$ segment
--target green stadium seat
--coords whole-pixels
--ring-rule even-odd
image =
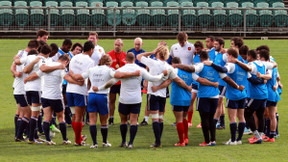
[[[176,0],[164,0],[164,3],[167,7],[167,3],[170,2],[177,2],[178,4],[178,1]]]
[[[283,0],[270,0],[269,3],[272,8],[273,4],[273,3],[277,3],[278,2],[283,3]]]
[[[44,13],[43,9],[36,9],[32,8],[30,11],[30,22],[32,26],[40,26],[44,25]],[[30,3],[30,7],[42,7],[42,2],[38,1],[31,1]]]
[[[116,7],[118,7],[118,3],[114,1],[113,2],[111,1],[106,3],[106,7],[111,7],[112,9],[106,10],[107,12],[106,16],[108,25],[114,26],[114,13],[113,8]],[[116,22],[115,20],[115,25],[120,25],[121,21],[121,14],[119,9],[117,9],[116,11],[115,9],[115,14],[116,18],[115,16]]]
[[[258,2],[257,4],[256,2],[256,7],[259,8],[269,8],[269,3],[265,2]],[[255,3],[254,2],[254,4],[255,4]]]
[[[282,2],[274,2],[272,5],[273,8],[285,8],[285,4]]]
[[[224,6],[224,2],[223,4],[222,0],[209,0],[208,3],[209,1],[209,6],[213,7],[212,6],[212,4],[216,2],[218,3],[222,3]]]
[[[18,26],[25,26],[29,25],[29,14],[28,9],[15,9],[15,24]],[[27,6],[27,2],[23,1],[16,1],[15,3],[14,1],[14,6],[19,7],[25,7]]]
[[[188,27],[192,27],[196,25],[197,19],[196,11],[192,9],[182,9],[182,22],[184,26]],[[182,2],[181,5],[181,7],[193,7],[193,3],[191,2]]]
[[[255,5],[259,3],[268,3],[269,6],[268,0],[253,0],[253,1]]]
[[[136,21],[136,11],[133,9],[128,9],[124,8],[126,9],[122,9],[122,22],[123,24],[128,26],[135,25]],[[121,7],[133,7],[133,3],[126,0],[126,1],[121,3]]]
[[[208,0],[192,0],[193,4],[196,4],[197,6],[197,3],[200,3],[198,2],[202,3],[203,2],[208,3]]]
[[[104,4],[104,0],[88,0],[89,5],[91,6],[91,3],[96,2],[100,2]]]
[[[287,27],[288,18],[287,17],[287,10],[275,10],[274,13],[274,18],[275,26],[278,27]]]
[[[223,0],[223,2],[227,8],[227,3],[234,2],[234,3],[238,3],[238,1],[232,0]]]
[[[152,20],[152,24],[155,26],[164,26],[166,23],[166,17],[165,10],[163,9],[152,9],[151,12]],[[151,7],[163,7],[163,3],[160,1],[156,1],[151,3]]]
[[[137,22],[139,26],[149,26],[151,22],[151,18],[150,11],[149,9],[145,9],[145,7],[148,7],[148,3],[144,1],[138,1],[140,2],[136,2],[136,7],[143,7],[143,9],[137,9],[136,12],[137,10],[136,15],[137,15],[136,18]]]
[[[105,13],[103,9],[92,9],[91,12],[91,22],[93,26],[101,26],[105,25],[106,17],[105,18]],[[90,5],[90,7],[103,7],[103,3],[101,2],[91,2]]]
[[[179,24],[179,10],[177,9],[168,9],[167,12],[167,22],[169,26],[178,26]],[[174,1],[169,1],[171,2],[167,2],[167,7],[179,7],[179,3]]]
[[[207,9],[201,9],[199,10],[198,11],[198,22],[201,27],[207,27],[211,25],[212,19],[211,11]],[[199,2],[195,5],[198,7],[207,7],[210,5],[206,2]]]
[[[77,25],[80,26],[89,26],[90,24],[90,19],[91,21],[90,15],[90,11],[87,9],[78,9],[76,10],[77,20]],[[84,1],[78,1],[75,6],[78,7],[88,7],[88,3]]]
[[[53,26],[58,26],[60,20],[58,19],[60,18],[59,9],[52,8],[51,10],[50,8],[50,25]],[[46,7],[58,7],[58,2],[54,1],[46,1],[45,4]],[[46,21],[48,25],[48,10],[46,10]]]
[[[245,11],[246,17],[246,26],[249,27],[255,27],[258,23],[258,18],[257,11],[253,9],[249,9]],[[253,8],[254,6],[255,5],[251,2],[243,2],[241,6],[243,7],[241,8]]]
[[[226,25],[227,21],[227,17],[226,10],[220,9],[217,8],[223,8],[224,6],[225,5],[221,2],[213,2],[211,5],[211,7],[216,8],[218,9],[214,10],[213,11],[213,15],[214,25],[217,27],[224,27]]]
[[[74,0],[75,5],[75,7],[77,3],[80,2],[86,2],[87,4],[87,0]]]
[[[259,10],[258,12],[260,24],[261,27],[268,27],[272,26],[273,22],[273,14],[271,10],[268,10],[269,6],[270,5],[266,2],[258,2],[256,6],[258,8],[267,8],[267,10]]]
[[[229,18],[229,25],[232,27],[238,27],[242,25],[243,19],[242,13],[241,10],[236,9],[239,8],[238,7],[238,3],[234,2],[229,2],[225,4],[227,5],[226,6],[229,8],[235,8],[235,9],[231,9],[227,12],[229,12],[228,16],[229,16],[228,20]]]
[[[63,26],[74,26],[75,24],[75,13],[73,9],[62,9],[61,14],[61,22]],[[60,1],[60,6],[63,7],[72,7],[73,5],[73,3],[68,1],[62,1],[61,3]]]
[[[184,2],[191,2],[193,5],[192,0],[178,0],[179,5],[180,4]],[[193,6],[192,5],[192,7],[193,7]]]
[[[0,9],[0,26],[8,26],[12,25],[14,21],[13,10],[11,9],[6,8],[8,9]],[[0,7],[5,6],[12,6],[12,2],[8,1],[0,1]]]

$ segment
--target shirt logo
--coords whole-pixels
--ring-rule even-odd
[[[101,48],[100,50],[99,48],[99,52],[102,52]]]
[[[191,49],[191,47],[188,47],[189,52]]]

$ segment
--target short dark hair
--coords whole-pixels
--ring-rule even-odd
[[[29,51],[27,55],[37,55],[38,53],[38,51],[34,49],[33,49]]]
[[[270,55],[268,50],[263,49],[259,51],[260,57],[260,58],[264,58],[266,62],[267,61],[270,59]]]
[[[70,61],[70,57],[69,54],[63,54],[65,55],[61,55],[58,59],[58,60],[63,61]]]
[[[267,50],[269,52],[270,52],[270,48],[266,45],[262,45],[258,47],[257,46],[256,51]]]
[[[57,50],[58,50],[58,45],[55,43],[51,43],[50,46],[52,51]]]
[[[97,32],[91,32],[90,31],[89,36],[91,35],[95,35],[97,39],[98,37],[98,36]]]
[[[50,35],[49,34],[46,30],[43,29],[42,29],[38,30],[38,31],[36,35],[38,37],[42,37],[46,35]]]
[[[235,58],[238,58],[238,50],[234,48],[229,48],[227,52],[229,54],[227,55],[231,55]]]
[[[27,48],[33,48],[37,49],[39,46],[39,42],[35,39],[31,40],[30,40],[27,46],[29,47]]]
[[[199,55],[200,55],[200,59],[206,60],[209,59],[209,55],[207,51],[202,50]]]
[[[212,41],[215,41],[215,37],[211,35],[210,35],[205,38],[209,38],[211,42]]]
[[[244,45],[240,47],[239,50],[239,54],[242,55],[240,54],[244,55],[248,55],[247,54],[249,50],[249,47],[246,45]]]
[[[90,41],[86,41],[84,44],[83,51],[86,52],[90,51],[90,50],[95,48],[94,44]]]
[[[224,39],[220,37],[216,38],[215,41],[219,43],[220,47],[222,44],[224,48],[225,43]]]
[[[83,49],[83,47],[81,43],[77,42],[75,43],[74,43],[71,49],[72,52],[77,46],[82,48],[80,49]]]
[[[204,45],[202,41],[197,41],[194,43],[194,47],[201,47],[203,50],[204,46]]]
[[[255,50],[249,50],[248,52],[248,56],[250,56],[254,59],[257,59],[257,54]]]
[[[172,63],[177,64],[181,64],[181,61],[179,57],[173,57],[171,61]]]
[[[239,47],[237,48],[240,48],[244,43],[243,39],[239,37],[234,37],[230,40],[234,41],[234,45]]]
[[[126,60],[128,61],[132,61],[136,58],[135,57],[134,53],[130,52],[128,52],[126,56]]]
[[[40,54],[41,53],[45,55],[52,53],[50,52],[52,51],[50,46],[46,44],[42,46],[40,50]]]
[[[40,40],[39,43],[38,52],[40,52],[42,46],[48,43],[44,42],[46,41]]]
[[[176,37],[178,41],[183,41],[188,39],[188,35],[184,32],[179,32]]]
[[[72,45],[72,43],[71,39],[67,38],[63,41],[62,45]]]

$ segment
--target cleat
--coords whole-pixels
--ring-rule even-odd
[[[46,141],[44,140],[43,139],[39,137],[38,139],[35,139],[35,141],[39,142],[43,142],[42,143]]]
[[[173,145],[177,147],[180,146],[182,147],[185,146],[187,145],[184,143],[177,143]]]
[[[15,141],[16,142],[21,142],[26,140],[22,137],[23,138],[17,138],[16,136]]]
[[[216,127],[217,129],[220,125],[220,122],[217,122]]]
[[[121,147],[128,147],[128,145],[125,141],[124,143],[122,143],[118,146]]]
[[[130,149],[132,149],[134,147],[133,144],[129,144],[127,148]]]
[[[266,138],[268,139],[264,139],[263,141],[268,142],[275,142],[275,138]]]
[[[56,143],[52,141],[46,141],[45,144],[48,145],[56,145]]]
[[[210,145],[205,142],[202,143],[198,145],[201,146],[208,146]]]
[[[109,126],[113,126],[114,124],[113,119],[111,118],[109,118]]]
[[[67,124],[67,127],[72,127],[72,125],[71,124]]]
[[[53,123],[50,127],[50,130],[53,132],[60,133],[60,131]]]
[[[188,127],[192,127],[192,123],[188,123]]]
[[[150,148],[161,148],[162,147],[160,143],[160,145],[158,144],[153,143],[153,144],[150,145]]]
[[[87,139],[87,135],[82,135],[81,138],[82,136],[82,141],[86,141]]]
[[[225,126],[218,125],[220,126],[216,127],[217,130],[221,130],[225,129]]]
[[[183,140],[185,141],[184,142],[186,146],[187,146],[189,142],[188,138],[187,138]]]
[[[64,145],[68,145],[71,144],[71,141],[67,140],[63,140],[62,144]]]
[[[102,146],[105,147],[111,147],[112,145],[108,142],[105,143],[104,142]]]
[[[38,135],[41,136],[45,136],[45,133],[43,132],[40,133],[39,131]]]
[[[140,92],[147,94],[147,90],[145,89],[144,89]]]
[[[30,144],[34,144],[35,142],[36,141],[32,141],[28,140],[27,143]]]
[[[207,145],[210,146],[216,146],[216,141],[212,141]]]
[[[236,145],[242,145],[242,141],[240,140],[235,142],[238,144]]]
[[[270,138],[264,134],[262,135],[262,139],[264,142],[267,138],[268,139]]]
[[[254,139],[249,141],[250,144],[261,144],[262,143],[262,139],[254,138]]]
[[[250,138],[248,138],[248,141],[254,140],[255,138],[255,136],[254,136]]]
[[[170,125],[175,126],[176,126],[176,122],[175,122]]]
[[[244,131],[244,133],[242,134],[249,135],[254,133],[249,129],[245,128]]]
[[[94,144],[96,145],[91,145],[90,148],[93,149],[97,149],[98,148],[98,144]]]
[[[280,138],[280,134],[276,134],[278,135],[274,136],[274,138]]]
[[[223,143],[225,145],[237,145],[237,142],[236,141],[232,142],[230,138],[228,141]]]
[[[144,126],[148,125],[148,121],[147,123],[145,120],[144,118],[143,120],[140,124],[140,126]]]
[[[200,122],[197,126],[197,128],[202,128],[202,124]]]
[[[53,132],[50,130],[49,134],[50,138],[54,138],[56,134],[57,133]]]

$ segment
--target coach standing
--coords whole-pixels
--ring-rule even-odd
[[[94,45],[95,46],[94,51],[91,57],[92,61],[93,59],[95,63],[95,65],[98,65],[100,59],[105,53],[105,52],[104,48],[98,45],[97,43],[99,39],[98,34],[95,32],[90,32],[89,34],[88,41],[91,41]]]
[[[125,57],[126,57],[126,53],[122,51],[123,45],[123,40],[119,38],[114,41],[114,50],[111,51],[107,53],[112,59],[112,63],[111,67],[115,69],[116,70],[126,64]],[[109,125],[113,125],[114,123],[114,116],[115,106],[116,96],[117,92],[119,95],[120,93],[121,82],[120,81],[111,87],[109,95],[109,114],[110,116],[109,121]]]

